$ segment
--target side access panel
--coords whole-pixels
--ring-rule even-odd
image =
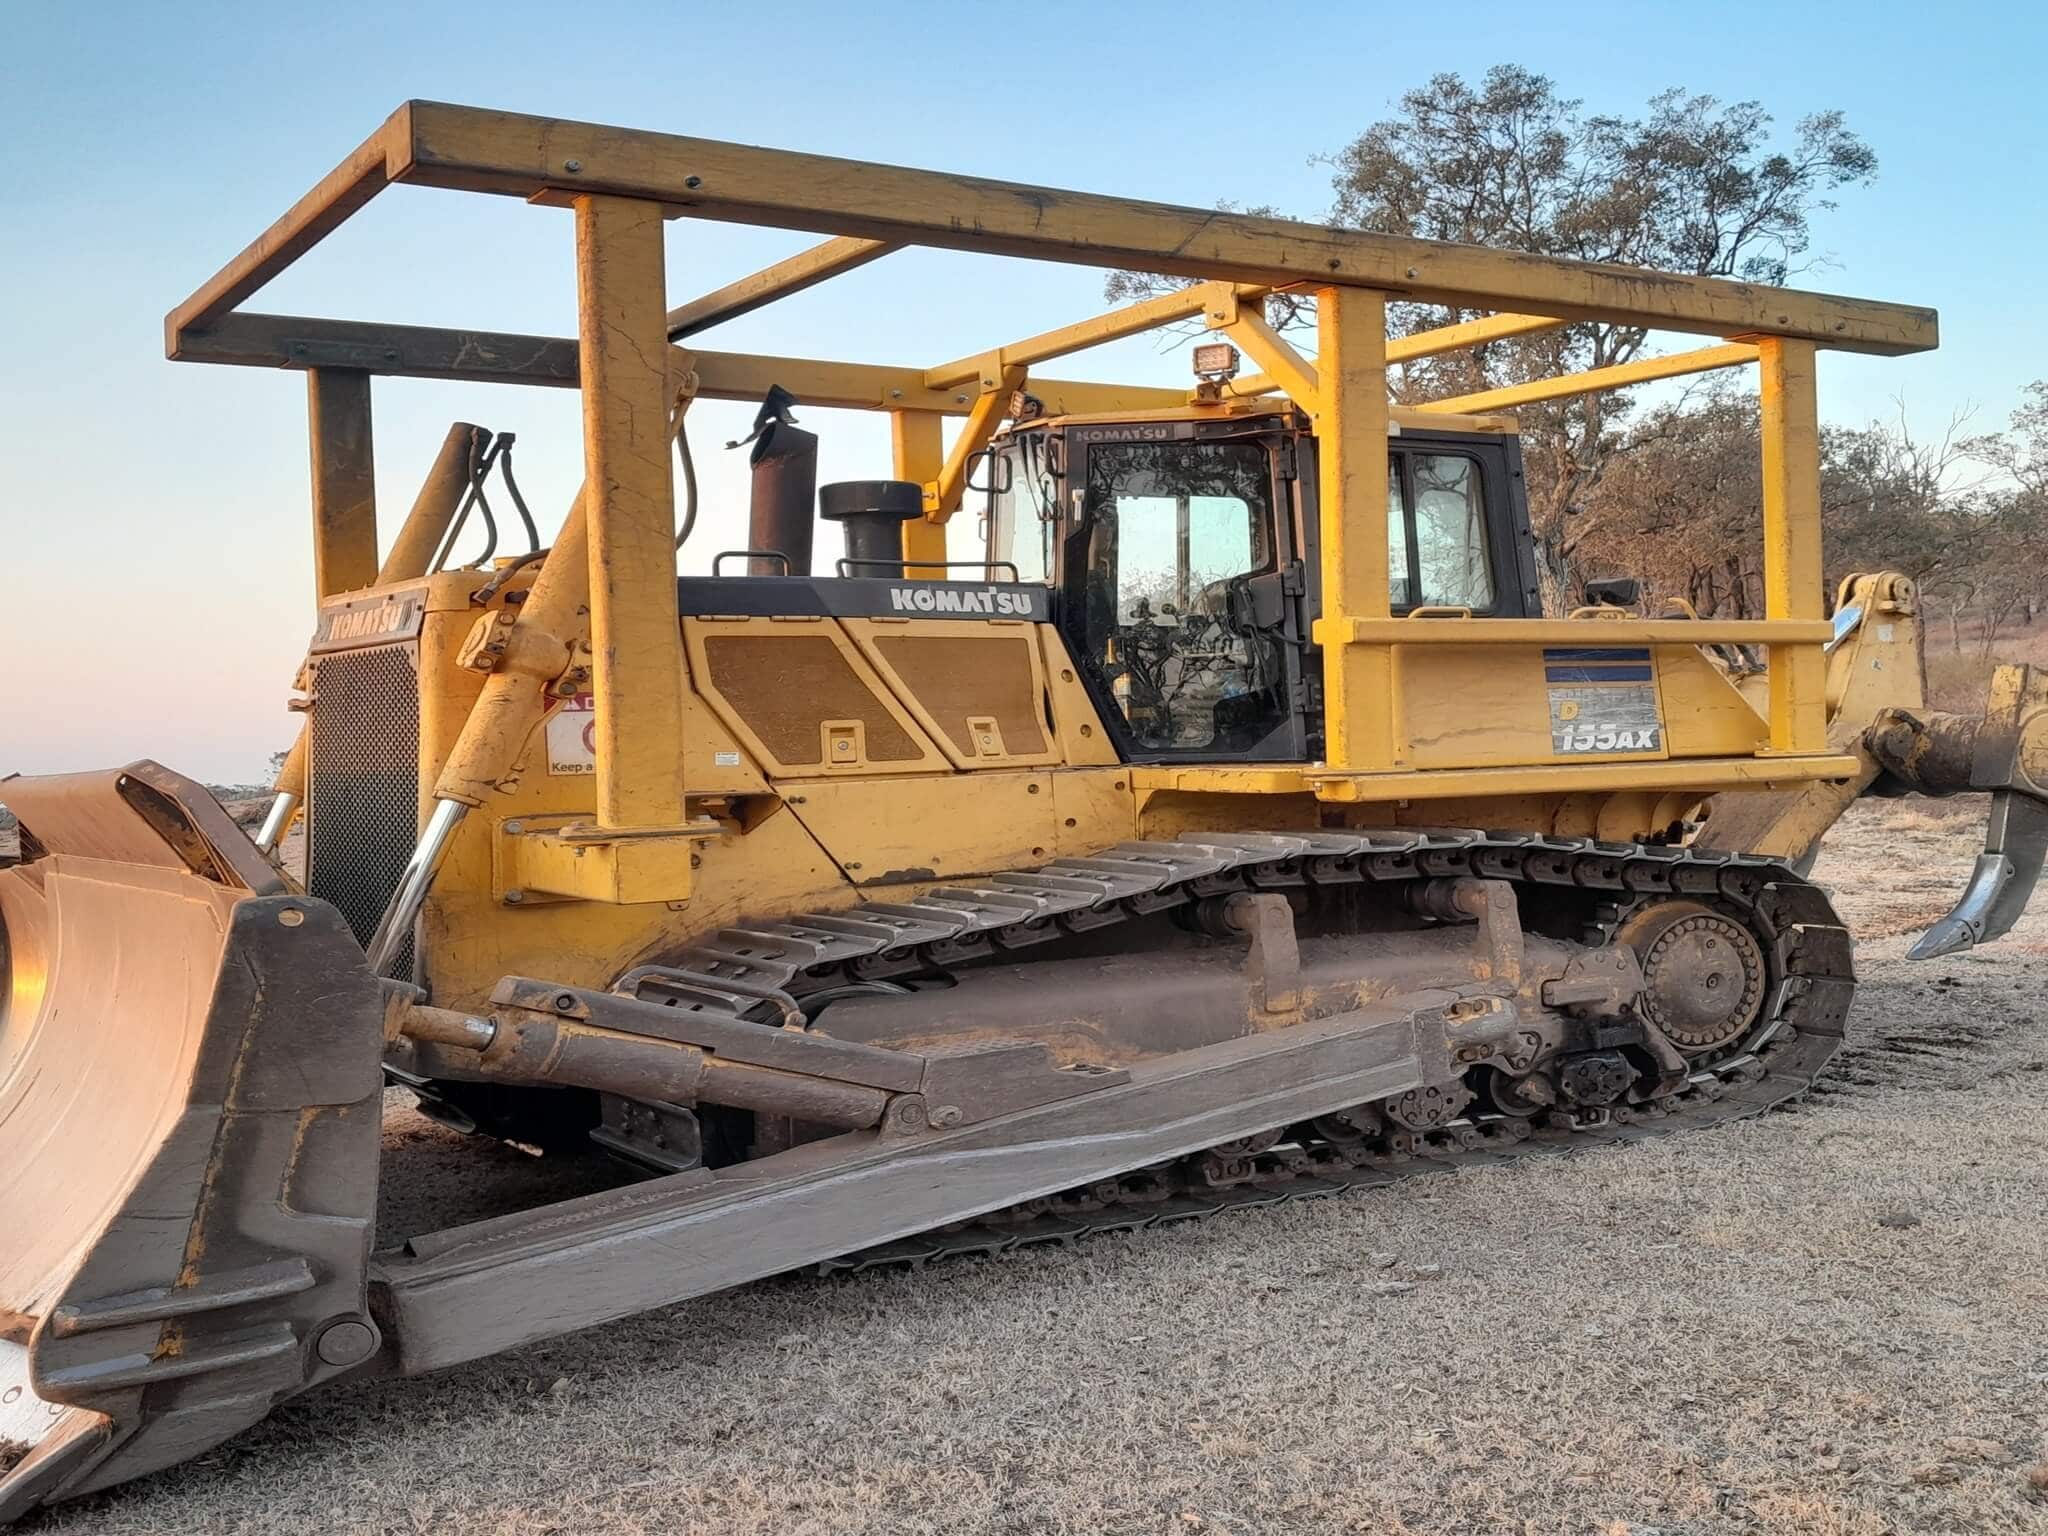
[[[716,713],[772,778],[806,777],[821,773],[875,774],[948,771],[952,764],[836,621],[829,618],[685,618],[684,635],[690,676]]]

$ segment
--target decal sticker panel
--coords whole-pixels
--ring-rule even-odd
[[[549,774],[555,776],[589,775],[595,773],[594,700],[590,693],[579,693],[566,700],[547,717],[545,732]]]
[[[1554,753],[1570,757],[1652,754],[1664,751],[1663,724],[1650,651],[1646,648],[1556,648],[1543,651]]]

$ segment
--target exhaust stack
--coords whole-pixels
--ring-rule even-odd
[[[813,542],[812,507],[816,492],[818,436],[795,425],[789,413],[796,399],[778,386],[770,389],[757,416],[750,459],[753,474],[750,503],[749,549],[781,552],[787,559],[787,574],[805,576],[811,573]],[[749,576],[785,574],[772,560],[756,557],[748,561]]]

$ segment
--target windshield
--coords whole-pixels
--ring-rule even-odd
[[[1057,490],[1048,460],[1049,451],[1043,434],[1033,431],[993,450],[989,470],[992,486],[987,537],[992,578],[1009,576],[993,563],[1006,560],[1015,566],[1019,582],[1044,583],[1050,579],[1050,549]]]

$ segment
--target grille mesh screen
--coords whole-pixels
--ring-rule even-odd
[[[418,680],[409,644],[340,653],[320,658],[310,724],[310,762],[307,819],[308,891],[338,908],[359,940],[368,943],[416,843],[419,733]],[[414,973],[410,937],[390,973],[403,977]]]
[[[881,635],[875,642],[882,656],[965,756],[973,757],[978,749],[968,719],[986,716],[996,719],[1005,751],[1014,755],[1038,755],[1046,751],[1039,692],[1031,663],[1032,638],[1026,636],[954,637]]]
[[[859,720],[864,723],[867,758],[875,762],[914,761],[925,755],[830,639],[816,635],[718,634],[705,639],[705,652],[713,683],[779,762],[794,766],[820,763],[824,755],[820,726],[824,720]]]

